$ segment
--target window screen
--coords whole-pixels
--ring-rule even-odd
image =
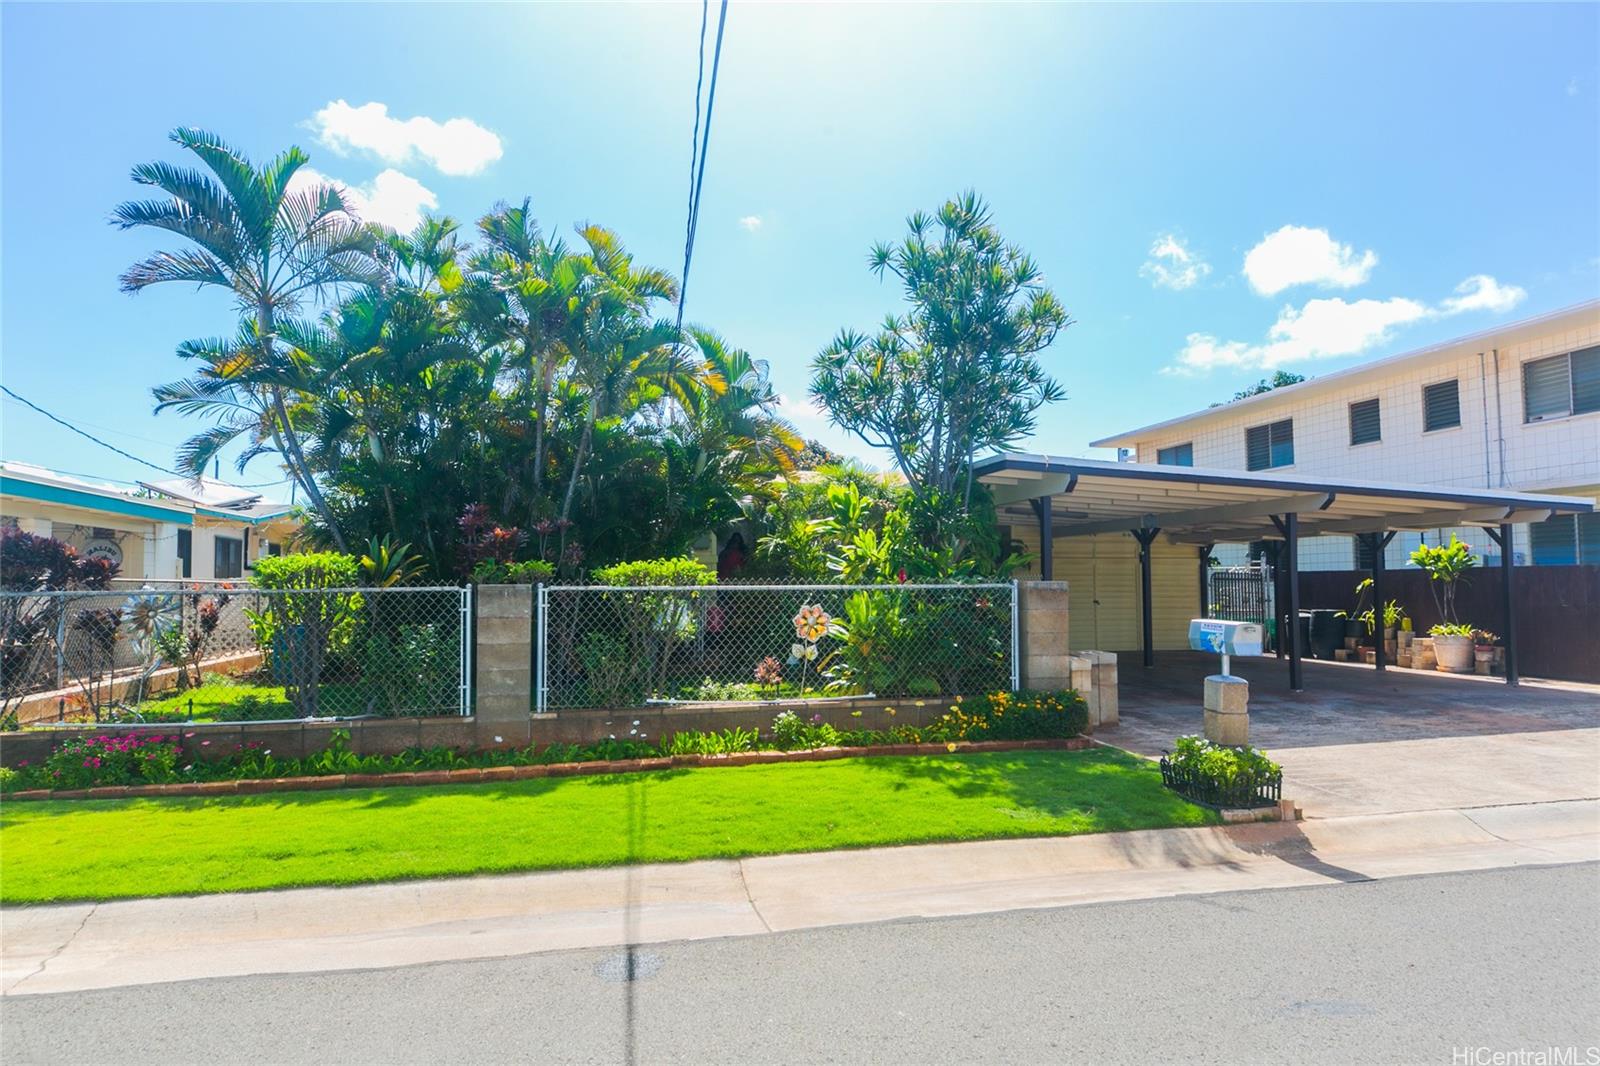
[[[1459,388],[1457,380],[1451,380],[1426,386],[1423,391],[1424,415],[1424,427],[1426,432],[1460,426]]]
[[[1294,461],[1292,418],[1269,424],[1247,429],[1247,469],[1258,470],[1292,465]]]
[[[1571,413],[1572,388],[1569,357],[1564,354],[1556,357],[1526,362],[1523,366],[1525,421],[1537,421],[1545,418],[1565,416]]]
[[[1351,404],[1349,408],[1350,428],[1350,444],[1355,445],[1376,442],[1381,439],[1380,404],[1379,400],[1375,398]]]
[[[1179,445],[1158,449],[1158,464],[1174,466],[1193,466],[1193,446],[1191,442]]]
[[[1585,565],[1600,565],[1600,512],[1576,515],[1579,562]]]
[[[1359,570],[1371,570],[1374,565],[1375,553],[1373,549],[1373,542],[1365,536],[1353,537],[1355,548],[1355,568]]]
[[[1578,561],[1576,530],[1573,515],[1559,515],[1539,523],[1531,523],[1529,527],[1532,558],[1534,565],[1576,565]]]
[[[215,537],[214,542],[214,570],[213,577],[218,579],[237,578],[242,576],[243,552],[243,543],[240,539],[221,537]]]
[[[1600,411],[1600,345],[1572,353],[1570,357],[1573,406],[1574,413],[1584,413]]]

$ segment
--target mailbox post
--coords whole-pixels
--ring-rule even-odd
[[[1221,673],[1206,677],[1204,684],[1204,735],[1214,743],[1236,746],[1248,744],[1248,681],[1230,674],[1230,657],[1234,655],[1262,655],[1262,627],[1256,624],[1215,619],[1197,618],[1190,621],[1189,642],[1192,649],[1221,655]]]

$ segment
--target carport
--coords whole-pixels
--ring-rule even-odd
[[[1053,580],[1057,550],[1064,540],[1131,535],[1138,545],[1138,606],[1143,666],[1154,666],[1157,586],[1152,572],[1155,545],[1192,547],[1195,573],[1202,576],[1199,599],[1188,603],[1205,614],[1203,575],[1213,548],[1220,543],[1270,542],[1275,550],[1279,610],[1292,620],[1299,617],[1298,551],[1301,537],[1333,534],[1365,538],[1373,550],[1373,601],[1383,603],[1384,549],[1397,531],[1480,525],[1502,548],[1499,573],[1505,607],[1505,682],[1517,685],[1517,637],[1511,605],[1515,578],[1512,529],[1517,524],[1594,510],[1594,502],[1580,498],[1485,489],[1454,488],[1105,461],[1027,454],[1002,454],[977,463],[973,472],[992,492],[1000,523],[1033,528],[1037,533],[1040,578]],[[1291,623],[1280,645],[1288,660],[1289,688],[1299,692],[1304,686],[1300,625]],[[1387,668],[1382,640],[1376,648],[1376,670]]]

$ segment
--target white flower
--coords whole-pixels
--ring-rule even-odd
[[[499,743],[503,742],[503,737],[497,734],[494,738],[494,743]]]

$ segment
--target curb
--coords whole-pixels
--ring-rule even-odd
[[[57,791],[38,789],[19,791],[3,797],[4,801],[34,801],[209,796],[355,788],[408,787],[524,780],[537,778],[642,773],[692,767],[723,767],[823,761],[864,757],[938,755],[1037,750],[1074,751],[1095,746],[1087,737],[1057,739],[881,745],[858,748],[829,747],[794,751],[758,751],[711,755],[677,755],[632,759],[373,774],[333,775],[102,787]]]

